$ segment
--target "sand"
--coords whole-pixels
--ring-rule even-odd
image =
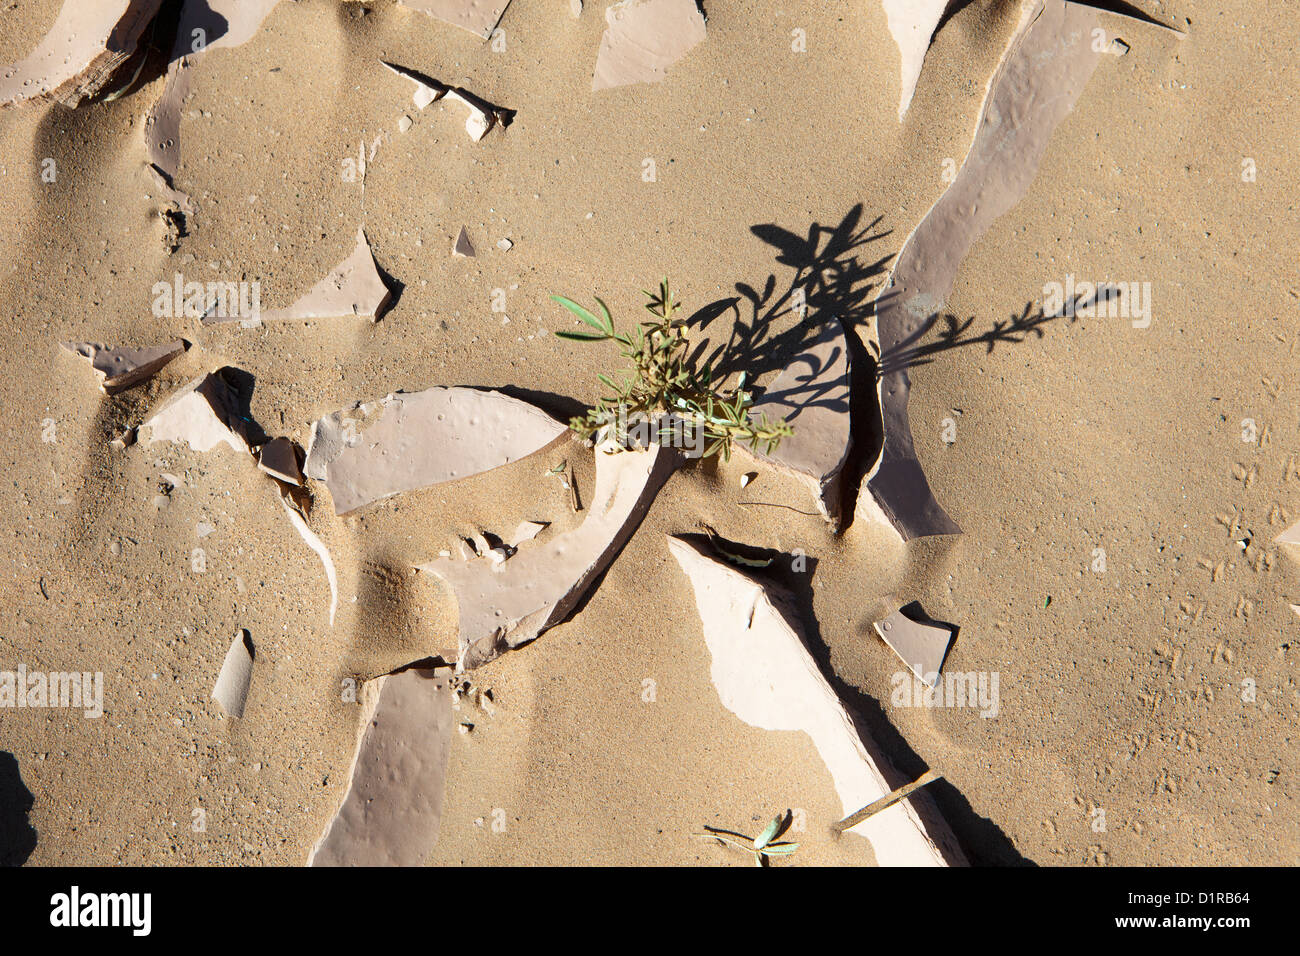
[[[31,864],[302,864],[345,793],[360,713],[340,689],[455,646],[455,599],[414,567],[478,530],[507,533],[526,519],[576,527],[567,491],[545,470],[566,460],[589,495],[595,470],[582,444],[334,517],[322,486],[310,522],[339,565],[340,607],[332,628],[324,570],[283,514],[270,481],[229,448],[203,454],[168,444],[113,450],[108,441],[188,380],[229,365],[249,374],[251,416],[269,433],[307,443],[312,421],[351,403],[444,384],[499,388],[566,418],[600,395],[595,372],[618,367],[614,348],[557,340],[574,323],[548,296],[604,297],[622,324],[635,320],[642,289],[669,275],[689,312],[735,297],[708,328],[719,342],[756,324],[739,284],[783,296],[797,276],[788,244],[817,227],[871,237],[820,265],[824,280],[853,275],[837,304],[870,343],[869,308],[903,242],[944,189],[945,160],[965,157],[988,81],[1017,24],[1018,3],[970,3],[941,27],[900,124],[898,54],[879,3],[707,2],[708,36],[656,83],[590,91],[605,5],[513,0],[502,22],[505,49],[390,3],[281,2],[247,43],[202,55],[183,112],[177,185],[197,206],[175,253],[167,250],[159,189],[145,170],[144,120],[163,89],[165,58],[154,52],[137,88],[114,102],[0,112],[0,354],[4,355],[0,591],[0,669],[103,672],[104,716],[57,709],[0,710],[0,745],[33,795]],[[945,308],[980,334],[1042,300],[1044,283],[1075,277],[1152,283],[1151,326],[1116,318],[1056,319],[1022,341],[945,348],[912,370],[911,421],[931,489],[964,533],[909,541],[865,512],[834,537],[802,484],[737,456],[675,473],[631,541],[572,619],[472,674],[500,704],[453,741],[434,863],[750,865],[746,856],[690,836],[706,824],[755,834],[779,809],[801,810],[795,865],[874,863],[866,841],[828,834],[841,808],[808,738],[748,727],[719,703],[692,593],[665,540],[707,524],[733,542],[808,554],[810,572],[776,571],[804,603],[815,654],[906,780],[934,767],[945,779],[927,788],[973,862],[988,864],[1270,864],[1297,858],[1295,635],[1300,563],[1269,543],[1300,511],[1293,135],[1294,14],[1234,0],[1214,10],[1155,0],[1142,8],[1187,32],[1183,39],[1099,13],[1132,50],[1104,60],[1051,140],[1029,192],[972,247]],[[266,309],[290,305],[352,251],[360,225],[396,296],[378,324],[356,317],[244,327],[153,315],[155,281],[258,281]],[[870,625],[909,600],[960,629],[945,670],[999,674],[999,713],[891,705],[892,675],[906,669]],[[63,340],[145,346],[181,337],[193,345],[150,382],[107,400]],[[398,63],[515,112],[513,123],[472,143],[458,107],[411,104],[412,85],[379,62]],[[209,694],[234,633],[243,627],[258,649],[243,719],[226,718]],[[0,9],[0,62],[19,60],[55,19],[56,0],[23,0]],[[770,381],[790,356],[764,342],[798,322],[785,310],[729,363]],[[343,176],[361,146],[368,150],[364,186]],[[463,225],[479,254],[449,255]],[[155,504],[163,472],[184,482]]]

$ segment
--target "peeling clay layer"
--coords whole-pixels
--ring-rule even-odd
[[[460,27],[485,39],[489,38],[509,5],[510,0],[399,0],[400,4],[413,10],[425,13],[450,24]]]
[[[149,113],[145,123],[146,146],[151,164],[170,194],[170,198],[190,214],[194,212],[189,196],[174,190],[173,181],[179,167],[180,122],[182,105],[191,93],[193,63],[197,57],[211,49],[239,46],[251,39],[280,0],[184,0],[162,95]]]
[[[663,485],[684,459],[679,452],[655,444],[643,451],[610,452],[608,445],[596,447],[596,479],[592,503],[581,526],[538,545],[525,544],[507,560],[439,558],[418,566],[420,571],[435,573],[453,588],[458,606],[459,667],[470,670],[538,637],[544,631],[564,620],[633,534]]]
[[[204,324],[239,321],[244,325],[255,325],[265,321],[306,320],[323,318],[356,317],[377,321],[391,298],[391,293],[378,271],[371,249],[362,229],[358,229],[355,248],[351,254],[336,266],[307,293],[286,308],[267,311],[256,316],[230,315],[214,312],[207,313],[203,319]]]
[[[69,107],[76,107],[83,100],[100,92],[120,65],[133,54],[141,36],[161,6],[161,0],[66,0],[48,33],[34,51],[22,61],[0,69],[0,107],[9,107],[44,99],[54,99]]]
[[[235,394],[218,374],[208,373],[169,396],[141,427],[143,439],[152,444],[160,441],[183,442],[196,451],[206,452],[224,443],[236,451],[251,453],[246,424],[241,416]]]
[[[308,857],[308,866],[416,866],[422,864],[436,845],[443,803],[452,729],[454,725],[449,668],[414,666],[367,683],[362,691],[363,718],[347,792],[340,807]]]
[[[698,547],[682,538],[669,537],[669,549],[690,580],[712,661],[711,677],[723,705],[746,723],[765,730],[806,732],[829,770],[845,817],[893,791],[886,777],[887,761],[870,742],[860,736],[846,710],[807,649],[803,635],[790,623],[798,618],[781,607],[789,597],[704,554]],[[926,828],[911,801],[929,799],[921,794],[893,805],[846,831],[869,839],[879,866],[930,866],[965,865],[965,859],[950,831]]]
[[[532,454],[569,433],[566,426],[530,404],[493,391],[456,387],[436,387],[415,393],[392,394],[376,405],[358,406],[320,418],[313,427],[305,471],[309,477],[326,482],[337,514],[345,514],[389,496],[465,477],[495,468]]]
[[[96,343],[80,342],[63,342],[64,348],[88,360],[99,379],[100,388],[104,393],[112,395],[147,380],[185,351],[189,344],[184,340],[179,339],[160,345],[138,349],[127,347],[112,347]]]
[[[920,680],[932,686],[937,686],[941,670],[954,634],[952,629],[914,621],[898,610],[886,618],[872,624],[877,633]]]
[[[889,30],[898,48],[900,57],[900,97],[898,114],[900,123],[906,114],[922,70],[923,62],[937,27],[950,0],[882,0]]]
[[[624,0],[606,9],[607,28],[601,40],[592,83],[593,91],[637,83],[659,82],[667,75],[667,69],[694,47],[706,39],[705,21],[694,0]]]
[[[300,513],[287,502],[281,499],[281,503],[295,529],[307,545],[319,558],[325,571],[330,591],[329,624],[333,626],[338,605],[338,582],[336,569],[328,550],[321,540],[310,528]]]
[[[917,345],[948,295],[963,257],[990,225],[1014,206],[1029,188],[1053,131],[1070,111],[1100,59],[1089,41],[1097,17],[1093,9],[1061,0],[1039,0],[1028,4],[1019,29],[991,81],[973,143],[959,174],[905,243],[889,281],[876,303],[883,375],[878,384],[884,427],[883,451],[866,486],[905,540],[930,535],[960,533],[960,529],[934,498],[915,453],[907,410],[910,382],[905,365],[906,352]]]

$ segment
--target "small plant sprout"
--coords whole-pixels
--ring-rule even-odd
[[[576,482],[568,473],[568,464],[566,460],[546,471],[546,475],[559,478],[564,488],[570,491],[571,502],[574,511],[578,513],[581,509],[577,491]]]
[[[725,391],[714,384],[711,365],[696,372],[686,355],[689,343],[684,322],[673,317],[679,308],[665,278],[656,293],[644,292],[652,319],[640,323],[629,333],[617,331],[607,305],[597,297],[600,317],[563,295],[551,297],[594,331],[558,331],[557,337],[580,342],[615,341],[632,366],[621,384],[602,372],[597,378],[612,391],[584,415],[572,419],[569,426],[583,438],[598,443],[611,439],[625,449],[640,444],[630,435],[629,423],[653,423],[659,443],[702,447],[701,458],[720,452],[728,461],[733,441],[742,441],[768,454],[793,430],[785,420],[771,421],[763,414],[751,419],[752,394],[744,388],[746,375],[742,372],[734,389]]]
[[[756,866],[770,866],[773,858],[792,856],[800,844],[785,842],[775,842],[777,838],[783,835],[792,824],[793,814],[789,811],[777,815],[757,838],[752,839],[742,834],[705,825],[706,833],[693,834],[700,838],[717,840],[722,844],[737,848],[753,854]]]

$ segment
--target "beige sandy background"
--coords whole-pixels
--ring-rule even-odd
[[[877,2],[708,2],[708,38],[658,83],[590,93],[604,3],[573,20],[559,0],[513,0],[503,21],[506,50],[391,3],[282,2],[247,44],[204,54],[183,117],[179,185],[199,206],[176,253],[167,254],[157,189],[145,172],[144,119],[162,89],[157,56],[144,84],[114,103],[0,112],[0,355],[4,355],[0,586],[0,668],[103,671],[106,714],[96,721],[64,710],[0,711],[0,742],[34,796],[32,864],[301,864],[344,792],[358,710],[340,701],[340,681],[374,676],[456,643],[451,595],[410,570],[466,533],[510,530],[522,519],[577,522],[550,467],[566,459],[589,494],[590,453],[579,445],[335,519],[322,489],[312,523],[339,563],[342,605],[332,628],[322,568],[286,520],[267,481],[232,454],[158,445],[113,451],[107,442],[173,389],[203,372],[232,365],[255,377],[250,410],[265,430],[306,443],[312,420],[355,401],[442,384],[514,387],[562,417],[599,395],[595,372],[616,366],[614,350],[566,343],[549,334],[572,324],[547,296],[601,294],[624,323],[635,320],[642,289],[669,275],[690,311],[737,295],[736,283],[785,292],[797,275],[751,227],[869,231],[848,255],[870,274],[848,298],[874,297],[905,238],[943,189],[943,160],[965,156],[988,79],[1010,37],[1019,5],[976,1],[958,11],[936,37],[905,123],[897,122],[898,55]],[[907,777],[933,766],[946,780],[930,789],[974,862],[1053,864],[1291,863],[1297,859],[1295,681],[1300,565],[1269,543],[1300,511],[1294,108],[1295,11],[1180,1],[1139,5],[1188,33],[1184,40],[1104,14],[1132,51],[1103,61],[1050,145],[1031,190],[966,257],[947,310],[985,331],[1067,275],[1153,283],[1153,324],[1138,330],[1122,319],[1059,319],[1023,342],[947,349],[913,372],[912,424],[932,489],[966,534],[909,543],[863,514],[837,539],[818,518],[755,500],[813,511],[805,489],[766,470],[743,491],[744,456],[679,472],[578,615],[475,674],[501,706],[453,744],[436,863],[747,864],[745,857],[690,837],[703,823],[753,833],[780,808],[805,811],[797,864],[870,864],[866,841],[826,835],[840,805],[807,738],[748,727],[719,703],[693,597],[664,540],[707,523],[729,539],[813,557],[812,575],[788,575],[839,685]],[[291,302],[351,250],[359,224],[401,297],[379,323],[342,319],[242,328],[154,318],[149,288],[161,278],[261,282],[264,307]],[[960,628],[947,668],[1000,673],[1000,713],[890,707],[890,676],[902,668],[870,623],[909,599]],[[194,346],[148,385],[106,400],[61,340],[146,344],[181,336]],[[512,126],[471,143],[455,110],[411,108],[409,84],[381,68],[393,60],[517,111]],[[235,629],[248,628],[258,652],[245,718],[227,719],[208,694]],[[18,60],[54,21],[58,0],[12,0],[0,9],[0,62]],[[342,180],[342,161],[382,137],[362,185]],[[163,471],[185,478],[161,510],[153,503]],[[462,224],[479,250],[472,260],[448,256]],[[744,297],[714,325],[753,321]],[[490,308],[492,289],[505,289],[508,323]],[[57,182],[40,181],[42,158],[57,160]],[[1255,419],[1261,440],[1242,442],[1242,418]],[[790,51],[793,29],[807,31],[807,53]],[[202,546],[208,571],[192,573],[191,549]],[[956,443],[939,440],[943,419],[956,420]]]

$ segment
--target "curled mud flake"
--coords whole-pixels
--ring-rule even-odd
[[[115,72],[133,55],[142,34],[161,6],[161,0],[66,0],[49,32],[31,54],[22,61],[0,69],[0,107],[10,107],[41,99],[54,99],[69,107],[76,107],[84,100],[101,92],[111,81]]]
[[[579,527],[538,544],[523,544],[504,564],[479,560],[465,562],[439,558],[419,566],[419,570],[434,573],[450,585],[457,599],[461,669],[472,669],[538,637],[543,631],[565,620],[638,527],[664,482],[685,459],[675,450],[652,444],[648,450],[611,453],[608,446],[597,446],[596,485],[588,515]]]
[[[179,339],[160,345],[146,348],[114,347],[88,342],[63,342],[63,348],[87,359],[98,377],[101,390],[108,394],[115,394],[147,380],[180,355],[188,348],[188,342]]]
[[[952,287],[959,266],[967,251],[995,220],[1012,208],[1029,188],[1053,130],[1072,109],[1102,55],[1077,38],[1089,36],[1096,23],[1096,10],[1062,0],[1044,0],[1026,4],[1018,29],[990,81],[972,145],[955,179],[904,243],[889,280],[875,304],[881,352],[878,386],[883,420],[883,447],[865,486],[905,540],[930,535],[961,533],[958,526],[935,500],[914,449],[907,408],[910,391],[909,354],[937,316]]]
[[[915,619],[899,610],[872,625],[879,635],[919,679],[931,686],[936,686],[950,645],[955,635],[955,629],[949,626],[938,626]]]
[[[241,629],[236,635],[228,651],[211,695],[229,717],[242,718],[245,708],[251,680],[255,649],[248,631]]]
[[[841,323],[832,317],[808,346],[771,384],[749,411],[750,419],[784,420],[795,429],[768,455],[749,448],[742,443],[737,446],[758,459],[793,474],[808,485],[823,516],[838,529],[842,508],[842,473],[849,456],[852,438],[849,352]],[[742,479],[742,488],[750,482]]]

